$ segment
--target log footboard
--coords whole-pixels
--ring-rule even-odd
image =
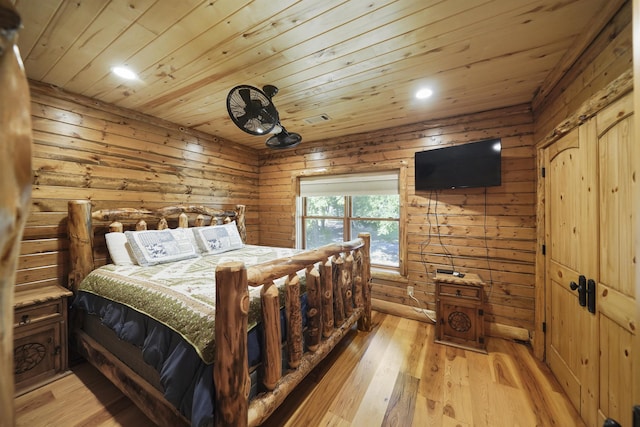
[[[368,330],[371,326],[369,234],[364,232],[354,241],[328,245],[292,256],[245,269],[234,263],[219,265],[216,271],[216,281],[225,285],[217,286],[216,331],[216,358],[214,368],[214,382],[216,386],[216,426],[256,426],[264,422],[315,366],[326,357],[352,326],[359,322],[359,329]],[[248,286],[262,286],[262,296],[269,295],[269,300],[263,300],[263,321],[265,332],[263,348],[264,386],[268,391],[248,402],[249,376],[246,360],[247,332],[247,313],[244,307]],[[286,276],[285,305],[289,372],[282,376],[280,371],[281,361],[280,317],[277,311],[277,287],[272,285],[273,281]],[[300,286],[297,271],[305,271],[308,299],[308,322],[306,340],[302,336],[302,320],[299,303]],[[329,319],[323,320],[322,314],[327,312]],[[302,342],[308,344],[306,353]]]

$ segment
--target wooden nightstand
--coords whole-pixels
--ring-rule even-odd
[[[59,286],[49,286],[44,288],[17,290],[14,299],[14,356],[15,394],[19,395],[34,388],[38,387],[63,375],[68,371],[67,346],[67,298],[72,295],[70,291]]]
[[[467,274],[462,278],[447,274],[437,274],[435,279],[436,287],[436,313],[437,317],[436,328],[436,342],[476,351],[486,352],[486,346],[484,332],[484,284],[476,274]]]

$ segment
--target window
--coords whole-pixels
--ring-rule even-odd
[[[388,268],[400,268],[399,234],[400,222],[400,206],[398,178],[398,171],[387,171],[375,173],[323,176],[300,178],[300,193],[299,216],[300,220],[299,247],[312,248],[333,242],[354,239],[363,231],[371,234],[371,262],[374,266]]]

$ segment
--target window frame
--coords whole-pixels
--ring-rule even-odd
[[[297,248],[303,249],[306,241],[306,234],[305,219],[323,218],[343,221],[344,236],[351,227],[350,220],[389,220],[384,218],[368,218],[352,217],[352,196],[341,195],[345,198],[345,209],[343,217],[329,217],[307,216],[306,197],[301,195],[300,183],[304,178],[351,174],[366,174],[377,173],[382,174],[390,172],[398,174],[399,217],[391,220],[398,222],[398,253],[399,263],[398,267],[384,265],[372,264],[373,269],[398,273],[402,276],[406,276],[407,255],[406,232],[406,190],[406,179],[407,171],[406,165],[395,166],[384,166],[377,168],[366,168],[356,169],[350,168],[346,170],[339,169],[325,170],[319,173],[313,173],[298,175],[295,180],[296,192],[295,208],[296,228],[295,239]]]

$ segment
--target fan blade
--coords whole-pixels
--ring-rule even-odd
[[[241,116],[237,116],[235,119],[236,123],[241,127],[244,127],[248,121],[252,118],[250,115],[245,113]]]
[[[246,107],[250,107],[252,102],[250,92],[251,91],[247,88],[240,88],[238,92],[244,102]]]

